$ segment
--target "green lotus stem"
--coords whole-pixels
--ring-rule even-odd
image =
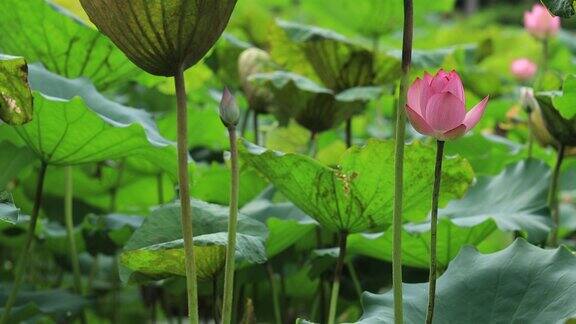
[[[121,186],[122,178],[124,171],[125,158],[123,158],[119,163],[117,168],[118,172],[117,178],[115,183],[111,190],[110,191],[110,200],[109,211],[111,212],[115,212],[117,208],[117,196],[119,187]]]
[[[352,146],[353,138],[352,140],[353,135],[352,130],[352,117],[351,117],[347,119],[345,125],[345,135],[346,147],[349,148]]]
[[[30,221],[24,246],[21,253],[18,258],[15,269],[15,277],[10,294],[4,306],[4,311],[0,323],[4,324],[8,324],[9,322],[11,310],[15,303],[16,302],[19,290],[24,278],[30,253],[32,252],[32,249],[37,221],[38,221],[40,208],[42,201],[44,183],[47,166],[46,162],[42,162],[39,171],[35,195],[35,199]]]
[[[439,196],[441,181],[442,166],[445,142],[443,141],[437,141],[437,147],[435,167],[434,183],[432,197],[431,222],[430,251],[429,289],[428,304],[426,320],[426,324],[431,324],[433,319],[435,302],[436,283],[437,275],[437,234],[438,212]]]
[[[179,190],[181,209],[181,220],[185,251],[185,263],[187,283],[188,314],[190,324],[199,324],[198,308],[197,285],[197,280],[193,246],[193,238],[192,213],[189,190],[188,157],[188,124],[187,101],[184,76],[184,71],[181,67],[174,77],[177,100],[177,140],[178,162]]]
[[[395,324],[403,324],[403,317],[402,274],[402,248],[403,198],[404,147],[405,143],[405,135],[406,113],[404,107],[406,103],[412,53],[413,31],[413,4],[412,0],[404,0],[404,16],[403,39],[402,62],[402,77],[400,87],[400,91],[396,113],[395,142],[395,157],[394,162],[395,166],[394,183],[393,236],[393,282],[394,312]]]
[[[559,177],[561,170],[561,166],[563,162],[565,153],[565,144],[560,144],[558,151],[557,159],[555,167],[552,176],[548,197],[548,203],[551,213],[551,217],[554,224],[554,228],[552,230],[549,245],[553,247],[558,246],[558,236],[560,221],[559,216],[558,190],[559,192]]]
[[[339,253],[337,261],[336,266],[331,294],[330,304],[329,309],[328,324],[334,324],[336,317],[339,292],[341,276],[345,261],[348,232],[342,231],[339,235]]]
[[[274,313],[275,323],[278,324],[282,324],[281,307],[280,308],[279,295],[278,290],[276,285],[275,278],[274,270],[272,266],[268,261],[266,265],[269,280],[272,297],[272,300],[274,309]]]
[[[78,257],[76,242],[74,235],[73,210],[73,166],[66,166],[64,170],[64,192],[65,190],[64,199],[64,209],[65,223],[67,235],[69,241],[69,245],[71,257],[71,262],[73,273],[74,286],[75,292],[79,295],[83,295],[82,282],[81,278],[80,263]],[[82,309],[80,316],[81,323],[86,323],[86,317],[84,312]]]
[[[352,261],[351,261],[347,263],[348,269],[354,285],[358,297],[360,301],[362,297],[362,291],[363,291],[356,271],[354,265]]]
[[[253,121],[254,139],[254,143],[257,145],[259,145],[259,114],[254,109],[253,114]]]
[[[542,42],[542,50],[540,66],[538,70],[538,75],[536,81],[536,89],[534,90],[543,90],[544,78],[545,80],[546,73],[548,69],[549,51],[549,40],[548,38],[544,38],[541,42]]]
[[[224,285],[224,292],[222,318],[222,323],[227,324],[231,323],[232,317],[234,286],[235,258],[237,230],[238,203],[239,191],[239,176],[238,153],[236,127],[231,125],[228,128],[230,142],[231,162],[231,175],[230,198],[230,213],[228,225],[228,241],[226,252],[226,259]]]

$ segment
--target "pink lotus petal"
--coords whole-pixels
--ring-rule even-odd
[[[407,97],[407,103],[413,110],[419,114],[421,114],[420,101],[420,97],[422,89],[424,85],[424,81],[423,81],[419,78],[417,78],[413,83],[408,90]]]
[[[425,84],[429,86],[431,83],[433,79],[433,76],[431,75],[427,72],[425,72],[424,75],[423,80],[425,83]]]
[[[433,134],[433,130],[423,118],[423,117],[408,105],[406,105],[406,108],[407,116],[411,124],[414,128],[415,130],[424,135],[429,135]]]
[[[444,132],[455,128],[462,124],[466,114],[466,110],[463,102],[456,96],[449,92],[434,95],[428,102],[426,110],[425,121],[437,132],[445,133]]]
[[[460,99],[463,102],[465,102],[465,96],[464,87],[461,79],[459,75],[454,71],[452,71],[448,76],[449,80],[448,82],[442,91],[443,92],[450,92]]]
[[[430,86],[435,94],[442,92],[442,91],[446,86],[449,82],[449,76],[444,70],[440,70],[433,79]]]
[[[456,139],[462,136],[466,133],[467,129],[465,125],[463,124],[462,124],[457,127],[453,129],[442,134],[440,135],[442,136],[436,137],[440,140],[451,140]]]
[[[467,113],[464,120],[464,123],[466,126],[467,131],[469,131],[476,126],[482,117],[487,106],[488,100],[489,100],[489,96],[487,96]]]

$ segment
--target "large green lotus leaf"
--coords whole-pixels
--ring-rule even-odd
[[[9,142],[1,141],[0,144],[0,192],[2,192],[10,181],[18,176],[19,172],[31,164],[35,161],[35,156],[30,150],[25,147],[18,147]]]
[[[450,202],[446,208],[440,211],[440,217],[438,227],[438,265],[444,269],[465,245],[478,246],[498,229],[502,232],[509,232],[517,231],[527,233],[530,240],[540,242],[546,238],[552,225],[550,221],[546,201],[551,169],[544,163],[533,159],[510,165],[498,175],[493,177],[480,177],[462,200]],[[430,222],[405,224],[403,230],[403,263],[410,266],[425,268],[429,267],[430,235]],[[378,234],[355,234],[350,236],[348,243],[351,253],[356,253],[388,261],[392,260],[392,240],[393,234],[391,230]],[[503,247],[495,245],[487,248],[483,252],[493,252]]]
[[[358,1],[336,0],[317,0],[315,1],[302,1],[300,10],[307,12],[315,18],[319,24],[351,33],[360,33],[366,37],[378,39],[381,36],[393,30],[397,30],[402,26],[403,8],[403,3],[400,1],[386,1],[374,0]],[[424,18],[433,13],[449,12],[454,8],[455,0],[440,0],[436,1],[418,0],[414,0],[414,19],[419,22],[424,20]]]
[[[568,119],[563,117],[561,111],[559,111],[555,105],[556,99],[560,93],[541,93],[536,96],[536,98],[539,104],[546,127],[555,140],[565,145],[572,146],[576,146],[576,115],[572,115],[572,117]],[[574,106],[569,106],[570,111]]]
[[[544,162],[537,160],[525,160],[508,166],[498,175],[494,177],[481,177],[470,189],[463,199],[450,202],[447,207],[439,211],[439,217],[446,217],[453,220],[467,218],[478,220],[486,218],[492,218],[501,230],[510,231],[525,231],[528,235],[528,239],[535,242],[540,242],[546,238],[551,226],[547,201],[547,197],[551,173],[550,169]]]
[[[387,228],[391,222],[393,203],[393,177],[394,143],[390,141],[369,140],[365,146],[351,148],[343,155],[337,168],[331,168],[323,165],[308,156],[270,151],[246,142],[240,148],[242,158],[265,176],[290,200],[301,210],[315,219],[322,225],[332,230],[352,233]],[[430,206],[429,199],[433,182],[434,149],[417,143],[406,146],[404,206],[406,220],[418,221],[425,218]],[[473,172],[468,162],[458,157],[445,159],[445,166],[442,177],[443,183],[440,196],[442,205],[451,200],[462,196],[466,191],[473,178]]]
[[[562,96],[557,96],[553,97],[553,106],[558,110],[560,114],[563,118],[568,120],[573,118],[576,114],[576,75],[568,75],[565,80],[563,84],[562,91]]]
[[[474,171],[477,176],[484,175],[492,175],[500,173],[503,165],[514,162],[522,158],[522,145],[500,136],[475,133],[460,138],[451,142],[446,145],[446,155],[453,155],[458,154],[467,159],[473,167]]]
[[[28,82],[28,70],[26,62],[23,58],[9,57],[0,55],[0,120],[11,125],[21,125],[27,123],[32,119],[33,111],[33,105],[32,94]]]
[[[111,41],[99,32],[89,27],[67,12],[45,0],[3,0],[0,4],[0,30],[10,30],[19,32],[4,33],[0,34],[0,52],[13,55],[21,55],[31,62],[41,62],[51,71],[68,78],[87,77],[100,89],[106,88],[136,76],[141,73]]]
[[[30,83],[34,91],[35,107],[33,122],[13,128],[42,161],[55,165],[73,165],[137,155],[142,156],[158,165],[175,178],[176,149],[174,145],[159,134],[151,116],[144,111],[120,105],[107,99],[97,91],[91,83],[84,79],[71,80],[55,75],[39,66],[30,65]]]
[[[374,98],[374,93],[367,91],[354,91],[345,95],[343,100],[339,100],[336,93],[324,87],[305,77],[289,72],[279,71],[253,75],[250,79],[258,85],[268,87],[275,96],[276,108],[273,112],[282,124],[287,124],[289,119],[293,118],[300,124],[312,132],[319,133],[337,126],[350,117],[357,113],[361,112],[367,102]]]
[[[240,211],[246,216],[257,220],[266,223],[268,228],[269,234],[266,241],[266,251],[269,259],[290,247],[307,235],[316,228],[317,224],[314,220],[304,213],[290,202],[273,202],[274,195],[276,191],[272,188],[267,188],[261,195],[244,206]]]
[[[434,323],[557,323],[576,315],[576,301],[573,297],[576,293],[576,257],[564,247],[553,250],[545,250],[531,245],[522,239],[518,239],[510,246],[502,251],[486,255],[481,254],[470,247],[464,248],[438,280]],[[425,322],[428,293],[428,283],[404,284],[404,321],[408,324]],[[390,292],[382,295],[365,293],[363,297],[364,314],[358,323],[393,323],[393,296]]]
[[[395,56],[380,52],[374,53],[374,51],[352,41],[344,36],[330,30],[284,21],[278,21],[278,25],[285,32],[286,36],[302,53],[319,78],[325,86],[336,91],[341,91],[349,88],[384,84],[394,81],[401,75],[401,60]],[[288,62],[298,55],[291,55],[284,59],[288,65],[297,65],[296,61]],[[291,46],[284,42],[275,46]]]
[[[575,14],[576,12],[574,8],[574,0],[542,0],[542,2],[554,15],[559,16],[565,18],[569,18]]]
[[[493,220],[486,218],[482,221],[467,219],[460,219],[452,220],[443,218],[438,221],[437,254],[438,267],[442,269],[447,267],[449,263],[459,252],[462,247],[468,245],[476,246],[486,239],[497,227]],[[429,268],[430,234],[430,224],[404,224],[402,235],[402,263],[407,266],[423,268]],[[393,234],[390,230],[382,234],[354,234],[349,236],[348,243],[348,251],[352,254],[359,254],[387,261],[392,261]]]
[[[209,165],[199,165],[195,171],[194,183],[191,187],[191,196],[197,199],[212,203],[224,205],[229,205],[230,195],[230,170],[227,166],[220,164],[213,164]],[[258,196],[263,189],[267,186],[267,182],[252,169],[241,166],[240,173],[239,206],[243,206],[251,200]]]
[[[109,0],[80,0],[81,4],[94,24],[105,34],[136,64],[146,71],[155,75],[174,76],[180,68],[186,69],[199,61],[215,43],[224,30],[235,6],[237,0],[213,0],[209,1],[195,0],[177,0],[173,1],[155,0],[127,0],[123,1]]]
[[[72,294],[63,290],[53,290],[33,291],[24,289],[19,292],[16,302],[8,320],[9,323],[15,323],[36,322],[39,315],[47,315],[60,320],[72,320],[72,316],[76,314],[90,303],[84,297]],[[0,303],[5,303],[10,292],[9,287],[3,286],[0,289]],[[0,314],[2,314],[3,310],[0,310]]]
[[[120,269],[121,278],[126,281],[135,282],[150,280],[157,280],[172,275],[184,275],[184,256],[179,204],[175,203],[162,206],[151,213],[127,242],[121,255],[122,265]],[[224,264],[229,208],[194,200],[192,200],[192,208],[195,251],[199,251],[196,257],[199,275],[203,275],[202,279],[210,279],[221,270]],[[262,263],[267,259],[264,244],[267,234],[266,226],[260,222],[240,214],[238,220],[238,236],[236,250],[236,257],[238,261],[248,263]],[[168,267],[162,262],[153,262],[165,259],[174,266]]]

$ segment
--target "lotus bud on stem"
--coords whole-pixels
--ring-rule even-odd
[[[236,245],[239,189],[239,176],[238,153],[236,127],[239,121],[240,113],[235,99],[231,92],[226,88],[224,91],[221,102],[219,107],[220,117],[223,123],[228,129],[230,145],[231,169],[230,202],[230,207],[228,227],[228,238],[227,242],[224,287],[223,309],[222,314],[222,323],[227,324],[231,323],[232,315],[234,288],[235,256]]]

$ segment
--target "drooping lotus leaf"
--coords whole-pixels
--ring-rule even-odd
[[[538,160],[525,160],[508,166],[498,175],[494,177],[481,177],[470,189],[463,199],[451,202],[443,209],[439,210],[439,217],[446,217],[453,220],[467,218],[479,220],[488,217],[493,219],[501,230],[510,231],[523,231],[527,233],[529,241],[540,242],[546,239],[551,226],[547,201],[551,171],[549,167],[543,162]]]
[[[67,165],[80,164],[137,155],[142,156],[157,164],[175,179],[175,159],[176,151],[174,145],[159,134],[151,117],[147,112],[115,103],[99,93],[90,82],[84,79],[70,80],[54,74],[37,65],[29,65],[29,78],[35,101],[34,121],[24,125],[13,128],[40,159],[49,164],[58,165]]]
[[[545,250],[531,245],[522,239],[518,239],[510,246],[502,251],[485,255],[479,253],[470,247],[464,248],[449,266],[447,270],[438,280],[434,323],[558,323],[576,315],[576,301],[573,297],[576,293],[576,257],[566,247],[561,247],[556,250]],[[428,293],[428,283],[404,284],[404,321],[408,324],[425,322]],[[391,292],[382,295],[365,293],[363,297],[364,314],[358,323],[393,323],[393,296]]]
[[[13,179],[18,176],[18,173],[35,161],[34,155],[30,150],[25,147],[18,147],[7,141],[2,141],[0,144],[0,193],[5,189],[7,184]]]
[[[355,114],[362,111],[366,103],[374,98],[375,94],[379,95],[379,91],[366,91],[366,88],[355,88],[346,90],[344,95],[340,97],[333,91],[317,84],[313,81],[304,77],[290,72],[277,71],[275,72],[252,75],[251,79],[255,84],[267,86],[274,93],[275,108],[274,113],[282,124],[286,124],[290,118],[294,118],[298,123],[314,133],[319,133],[337,126]]]
[[[556,107],[554,103],[555,102],[554,97],[560,94],[556,93],[541,93],[536,96],[546,127],[554,139],[561,144],[568,146],[576,146],[576,115],[574,115],[568,119],[564,118],[561,113]]]
[[[336,231],[346,231],[350,233],[385,229],[390,225],[393,207],[393,175],[394,142],[371,140],[364,147],[352,147],[343,155],[337,168],[331,168],[323,165],[308,156],[270,151],[246,142],[240,148],[240,154],[244,161],[255,168],[273,183],[275,187],[304,212],[329,229]],[[429,210],[431,191],[433,180],[433,167],[424,167],[434,164],[434,149],[415,142],[406,148],[404,207],[406,220],[418,221],[425,219]],[[445,159],[446,167],[443,172],[443,184],[440,195],[441,204],[462,196],[473,179],[473,172],[467,161],[458,157]]]
[[[386,84],[395,80],[401,75],[401,60],[394,56],[379,51],[375,53],[373,49],[369,49],[333,31],[312,26],[308,26],[280,20],[278,24],[289,40],[298,47],[318,77],[326,87],[338,92],[351,88]]]
[[[574,8],[574,0],[542,0],[542,3],[549,9],[551,13],[557,16],[564,18],[569,18],[575,14],[576,12]]]
[[[88,26],[61,8],[45,0],[1,0],[0,5],[0,30],[9,31],[0,34],[0,53],[23,56],[31,63],[40,62],[49,70],[63,76],[70,78],[87,77],[101,90],[134,77],[142,73],[136,66],[131,63],[121,51],[116,48],[112,42],[99,32]]]
[[[121,265],[120,272],[121,278],[125,281],[135,282],[160,279],[176,275],[185,275],[184,262],[184,251],[182,235],[179,203],[163,205],[147,217],[141,227],[136,230],[125,246],[121,256]],[[227,242],[227,232],[229,209],[225,207],[192,200],[194,235],[194,247],[199,280],[211,279],[223,269],[225,258],[225,249]],[[260,222],[240,214],[238,220],[238,235],[236,249],[236,257],[239,262],[250,263],[261,263],[267,260],[264,244],[267,234],[266,226]]]
[[[528,233],[528,239],[538,242],[545,240],[552,226],[547,208],[547,195],[550,177],[550,169],[544,162],[533,160],[519,162],[509,166],[498,175],[493,177],[480,177],[462,200],[450,202],[446,208],[440,211],[437,242],[438,267],[445,268],[459,252],[464,245],[477,246],[497,230],[511,233],[515,231]],[[407,223],[403,229],[403,263],[410,266],[425,268],[429,267],[430,235],[430,222],[424,223]],[[390,230],[384,233],[374,234],[355,234],[350,236],[348,242],[349,251],[387,261],[392,260],[392,240],[393,234]],[[491,246],[486,252],[494,252],[499,246]]]
[[[9,57],[0,55],[0,119],[6,123],[12,125],[22,125],[28,122],[32,119],[33,111],[33,101],[31,91],[28,82],[28,70],[26,62],[23,58]]]
[[[134,63],[144,70],[154,75],[173,76],[181,69],[186,69],[195,64],[203,57],[219,38],[226,26],[234,8],[237,0],[176,0],[172,1],[156,0],[81,0],[82,5],[93,23],[117,45]]]

